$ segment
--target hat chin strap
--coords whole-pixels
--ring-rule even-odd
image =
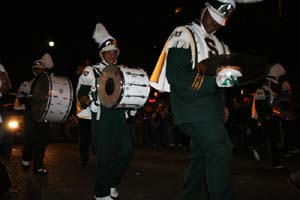
[[[209,6],[208,8],[207,6],[208,11],[213,19],[219,24],[222,26],[225,26],[226,24],[227,19],[219,15],[216,10]]]
[[[100,53],[101,62],[105,64],[105,65],[109,65],[102,55],[102,53]],[[112,64],[116,64],[117,63],[117,59],[116,61]]]

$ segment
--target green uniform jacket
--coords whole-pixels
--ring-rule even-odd
[[[168,53],[167,60],[166,74],[170,87],[171,107],[175,120],[178,124],[190,122],[199,122],[215,120],[223,120],[224,116],[225,98],[225,89],[217,87],[216,82],[216,78],[212,76],[207,76],[203,75],[200,69],[196,69],[192,70],[192,57],[190,49],[176,48],[170,48]]]

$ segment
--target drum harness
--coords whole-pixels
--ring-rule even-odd
[[[100,113],[101,109],[100,104],[101,104],[97,94],[98,94],[97,89],[98,84],[97,80],[99,76],[103,73],[100,70],[100,69],[94,67],[93,70],[94,75],[95,79],[95,83],[94,86],[91,87],[89,94],[89,96],[92,102],[91,107],[91,111],[98,113],[96,119],[99,120],[100,118]]]

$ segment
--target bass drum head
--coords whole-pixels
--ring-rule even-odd
[[[70,112],[72,106],[73,96],[73,88],[70,80],[66,77],[50,75],[46,74],[48,73],[43,73],[38,76],[33,83],[31,91],[32,98],[31,105],[31,109],[32,115],[34,120],[41,122],[49,122],[60,123],[64,122],[67,118]]]
[[[106,67],[105,68],[102,73],[104,74],[99,77],[99,85],[98,90],[100,101],[105,107],[109,108],[113,108],[117,103],[119,101],[120,95],[122,91],[122,78],[120,70],[118,65],[110,65]]]
[[[50,81],[49,76],[47,73],[43,73],[39,75],[38,76],[33,83],[31,90],[32,99],[31,104],[31,110],[33,117],[33,119],[39,121],[42,117],[47,109],[49,102],[49,85]]]

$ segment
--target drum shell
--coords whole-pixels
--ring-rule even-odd
[[[41,122],[51,122],[60,123],[64,122],[67,118],[70,112],[72,106],[73,98],[73,89],[71,81],[67,77],[50,75],[46,73],[42,73],[37,77],[33,83],[31,91],[32,100],[31,103],[31,110],[34,120]]]
[[[147,74],[143,69],[139,68],[133,68],[125,67],[121,65],[108,65],[103,71],[103,76],[100,76],[99,81],[99,95],[100,101],[105,107],[112,108],[129,108],[136,109],[142,107],[146,102],[150,93],[149,78]]]

